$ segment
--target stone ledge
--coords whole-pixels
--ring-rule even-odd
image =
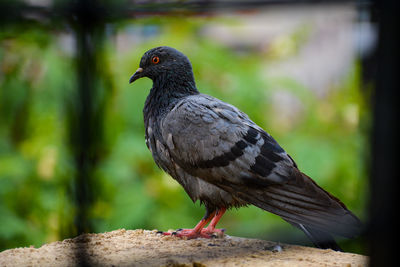
[[[368,266],[368,257],[361,255],[292,245],[282,244],[261,240],[226,236],[222,238],[208,239],[183,240],[179,238],[168,236],[162,236],[155,231],[141,230],[129,230],[121,229],[115,231],[97,234],[86,234],[73,238],[46,244],[39,248],[19,248],[6,250],[0,253],[0,266],[74,266],[81,260],[93,266],[173,266],[177,267],[190,266],[196,267],[213,266],[345,266]]]

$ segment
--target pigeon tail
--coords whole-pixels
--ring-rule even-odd
[[[317,185],[311,178],[297,170],[291,180],[284,184],[269,185],[258,189],[254,192],[240,186],[234,188],[240,198],[262,209],[273,213],[280,216],[286,221],[299,228],[308,236],[317,247],[324,248],[330,248],[334,250],[340,250],[340,248],[333,239],[332,234],[349,238],[353,238],[360,234],[362,227],[360,220],[338,199]],[[227,190],[229,188],[221,187]]]
[[[317,248],[326,249],[331,249],[337,251],[343,251],[341,248],[330,234],[317,230],[310,227],[307,227],[301,224],[292,224],[295,226],[301,229],[308,237]]]

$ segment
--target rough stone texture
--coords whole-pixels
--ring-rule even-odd
[[[191,266],[195,267],[214,266],[342,266],[368,266],[368,257],[361,255],[324,250],[314,248],[282,244],[267,241],[226,236],[222,238],[210,239],[183,240],[175,237],[159,235],[156,231],[119,229],[115,231],[98,234],[87,234],[71,239],[50,243],[38,248],[19,248],[7,250],[0,253],[0,266],[75,266],[81,259],[93,266]]]

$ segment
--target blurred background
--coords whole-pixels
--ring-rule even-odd
[[[192,62],[198,90],[232,104],[248,114],[250,118],[270,133],[295,160],[300,169],[328,191],[342,200],[363,221],[367,221],[367,214],[371,119],[371,84],[362,80],[363,62],[377,46],[377,29],[364,5],[346,1],[337,4],[269,5],[267,1],[254,1],[247,5],[236,0],[213,6],[212,1],[201,2],[179,1],[184,5],[161,4],[156,1],[126,2],[88,1],[72,1],[30,0],[4,2],[0,38],[0,250],[24,246],[40,246],[45,243],[75,236],[83,232],[102,232],[120,229],[163,229],[192,228],[204,214],[204,208],[192,202],[177,182],[157,168],[145,144],[142,111],[145,99],[152,85],[150,79],[141,79],[129,86],[128,80],[137,68],[142,54],[149,49],[161,45],[172,46],[186,54]],[[276,216],[254,207],[230,210],[218,224],[231,235],[300,244],[311,245],[303,233]],[[344,250],[366,254],[365,239],[339,240]]]

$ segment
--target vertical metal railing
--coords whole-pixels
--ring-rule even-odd
[[[99,72],[99,57],[102,48],[104,33],[104,23],[105,15],[102,8],[97,0],[80,0],[72,3],[70,17],[73,27],[76,44],[76,65],[77,89],[74,103],[74,107],[70,108],[70,115],[75,119],[69,124],[70,134],[70,142],[76,167],[73,192],[73,198],[76,206],[75,223],[77,234],[93,232],[94,230],[90,216],[90,210],[94,202],[95,192],[93,189],[95,180],[94,174],[100,157],[103,140],[102,141],[104,105],[103,105],[105,94],[101,94],[102,86],[102,78]],[[80,242],[75,245],[77,245],[76,256],[79,266],[91,266],[90,258],[87,255],[88,248],[86,242]]]
[[[399,176],[397,168],[399,167],[399,119],[400,115],[399,94],[399,49],[400,45],[399,38],[399,17],[397,13],[399,9],[399,1],[384,0],[375,2],[374,9],[379,28],[379,41],[378,48],[375,52],[375,59],[376,65],[372,73],[375,86],[373,101],[374,122],[372,134],[371,180],[370,185],[371,190],[370,203],[370,224],[368,230],[371,260],[371,266],[396,266],[397,245],[398,241],[397,233],[398,229],[397,213],[397,191],[399,187]]]

